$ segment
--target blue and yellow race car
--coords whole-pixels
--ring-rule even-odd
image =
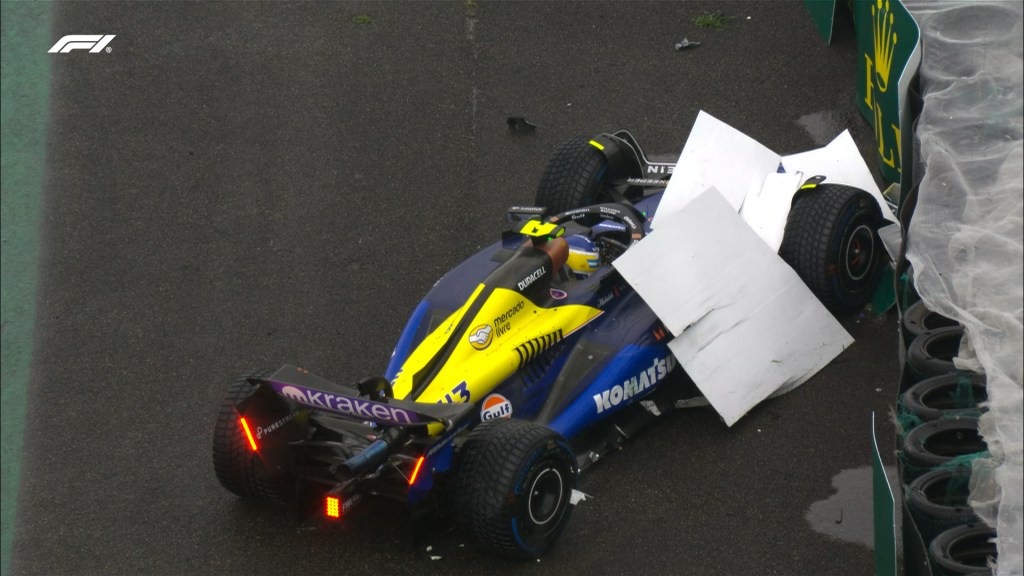
[[[654,417],[701,395],[666,347],[672,335],[610,263],[647,235],[675,163],[649,160],[628,131],[566,141],[556,150],[541,180],[533,206],[513,207],[508,212],[510,231],[442,277],[412,313],[383,375],[343,386],[291,365],[247,375],[231,384],[217,420],[213,440],[213,462],[217,478],[226,489],[246,499],[289,503],[315,518],[341,519],[365,498],[384,497],[405,501],[412,512],[436,511],[487,551],[519,558],[538,558],[558,540],[580,495],[576,490],[578,475]],[[865,192],[850,187],[814,183],[795,197],[781,253],[825,304],[840,312],[862,307],[877,282],[881,253],[875,231],[882,220],[877,203]]]

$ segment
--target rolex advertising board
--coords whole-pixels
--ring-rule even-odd
[[[909,85],[920,61],[919,27],[900,0],[854,0],[853,9],[859,52],[863,59],[858,69],[858,106],[863,116],[873,125],[881,174],[888,182],[900,182],[902,170],[902,157],[901,134],[911,129],[911,118],[907,109]]]

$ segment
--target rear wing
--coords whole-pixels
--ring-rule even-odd
[[[295,366],[286,365],[259,382],[268,386],[281,398],[300,405],[358,421],[370,421],[387,426],[424,426],[437,423],[450,428],[473,410],[473,404],[445,404],[423,403],[390,399],[378,401],[361,396],[359,390],[334,383]]]

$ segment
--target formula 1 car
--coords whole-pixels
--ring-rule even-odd
[[[654,417],[700,394],[668,350],[670,335],[654,313],[609,264],[646,235],[675,164],[649,159],[627,131],[570,140],[556,150],[541,180],[533,206],[513,207],[507,212],[512,229],[442,277],[412,313],[384,373],[348,387],[290,365],[245,376],[230,385],[213,433],[213,462],[217,478],[226,489],[248,500],[288,502],[311,516],[340,519],[367,497],[391,497],[407,503],[411,511],[436,510],[487,551],[518,558],[538,558],[558,540],[574,508],[578,475]],[[781,253],[825,304],[840,313],[858,309],[871,296],[882,256],[876,234],[882,215],[870,194],[847,186],[823,184],[818,177],[807,182],[795,197]]]

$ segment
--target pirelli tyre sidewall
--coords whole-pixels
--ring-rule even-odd
[[[246,500],[261,502],[283,502],[284,499],[278,487],[268,475],[263,461],[252,451],[244,434],[235,405],[253,392],[253,386],[249,380],[257,380],[269,375],[270,371],[259,371],[238,378],[229,385],[227,393],[220,407],[214,430],[212,446],[212,457],[215,475],[224,488]]]
[[[556,542],[566,527],[572,512],[571,497],[579,475],[572,450],[561,436],[545,426],[518,420],[498,420],[483,423],[474,430],[458,454],[454,474],[453,493],[449,500],[455,508],[454,516],[462,531],[488,552],[519,559],[539,558]]]

